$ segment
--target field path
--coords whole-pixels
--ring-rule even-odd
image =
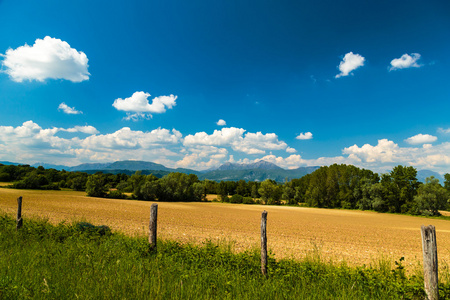
[[[259,247],[260,221],[262,210],[268,210],[268,245],[276,258],[287,257],[301,258],[308,251],[318,247],[324,256],[337,261],[344,260],[351,264],[368,264],[382,257],[392,261],[404,256],[406,264],[416,264],[422,260],[420,225],[436,225],[437,233],[438,258],[450,263],[450,221],[409,216],[357,211],[307,208],[280,206],[241,205],[218,203],[173,203],[161,202],[158,208],[158,237],[174,239],[181,241],[201,242],[209,239],[218,242],[233,242],[236,250],[240,251],[253,247]],[[84,192],[64,191],[40,191],[5,189],[0,188],[0,210],[14,215],[17,208],[17,197],[23,196],[23,218],[38,216],[47,218],[55,224],[62,221],[83,220],[99,225],[108,225],[114,230],[133,235],[147,235],[151,202],[107,199],[86,197]]]

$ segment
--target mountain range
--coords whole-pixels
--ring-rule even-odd
[[[267,179],[271,179],[280,182],[304,176],[313,172],[319,168],[319,166],[305,167],[301,167],[294,169],[284,169],[272,163],[262,160],[254,163],[244,164],[232,163],[228,162],[215,169],[211,169],[206,171],[197,171],[189,169],[179,168],[175,169],[166,167],[164,165],[151,162],[127,160],[125,161],[119,161],[108,163],[88,163],[82,164],[72,167],[42,163],[38,163],[31,165],[34,167],[42,166],[47,169],[52,168],[59,170],[74,171],[81,171],[93,174],[97,172],[110,173],[116,174],[123,173],[131,175],[138,171],[142,171],[142,174],[153,174],[159,178],[172,172],[178,172],[197,175],[200,180],[207,179],[217,181],[236,181],[240,180],[253,181],[263,181]],[[423,183],[427,177],[433,176],[443,183],[445,179],[439,173],[428,170],[418,170],[417,175],[417,179]],[[4,161],[0,161],[0,164],[9,165],[18,165],[18,163]]]

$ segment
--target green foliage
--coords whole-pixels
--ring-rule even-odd
[[[280,204],[280,200],[282,195],[282,189],[275,181],[268,179],[261,183],[261,185],[258,191],[265,203],[271,205],[276,205]]]
[[[436,216],[440,215],[439,210],[446,210],[450,196],[449,192],[443,187],[439,184],[439,180],[432,176],[426,179],[426,183],[421,185],[418,189],[417,195],[414,198],[414,203],[412,211],[413,213],[418,214],[429,216],[431,215]]]
[[[107,198],[118,199],[126,199],[126,195],[119,190],[110,190],[108,194],[107,193]]]
[[[450,194],[450,174],[448,173],[447,172],[444,176],[445,180],[444,183],[444,187]]]
[[[337,265],[323,260],[317,252],[300,261],[269,259],[269,277],[262,276],[260,270],[260,255],[257,249],[241,253],[233,253],[230,245],[218,245],[208,241],[199,246],[171,241],[158,240],[158,252],[150,251],[146,238],[131,238],[110,232],[88,223],[51,225],[45,221],[26,220],[21,231],[15,231],[15,222],[13,218],[0,214],[0,299],[210,299],[424,299],[423,279],[414,276],[408,277],[401,258],[393,270],[386,268],[350,267],[343,263]],[[450,287],[447,282],[440,282],[440,297],[448,300]]]
[[[88,178],[86,185],[86,191],[88,196],[95,197],[105,197],[108,191],[108,190],[105,185],[105,182],[102,174],[97,174],[95,175],[90,175]]]
[[[218,185],[217,189],[218,191],[219,200],[223,202],[229,202],[228,193],[227,185],[225,181],[221,181]]]
[[[196,175],[187,175],[183,173],[170,173],[162,178],[160,181],[160,189],[157,196],[159,201],[199,201],[202,199],[196,199],[194,193],[192,185],[199,180]]]
[[[242,202],[244,204],[255,204],[255,202],[252,197],[243,197]]]
[[[243,203],[243,199],[244,197],[238,194],[236,194],[232,196],[231,197],[229,201],[231,203]]]
[[[86,233],[93,235],[97,235],[102,236],[111,234],[111,230],[108,226],[104,225],[96,226],[90,223],[86,222],[78,222],[80,223],[76,223],[76,229],[81,232]]]

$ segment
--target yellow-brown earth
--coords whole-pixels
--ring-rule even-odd
[[[323,257],[337,261],[344,260],[350,264],[369,264],[382,258],[392,261],[404,256],[406,264],[418,264],[422,259],[420,225],[436,225],[437,234],[438,256],[440,260],[450,261],[450,221],[402,215],[384,214],[372,212],[322,209],[297,207],[228,204],[215,202],[205,203],[171,203],[163,202],[158,204],[158,237],[164,239],[174,239],[179,241],[200,242],[207,240],[219,242],[232,242],[236,251],[260,246],[260,221],[262,210],[268,211],[267,231],[269,248],[276,258],[289,257],[301,258],[308,252],[318,247]],[[97,225],[109,225],[113,230],[132,235],[147,235],[151,202],[86,197],[84,192],[66,191],[37,191],[0,188],[0,211],[15,215],[17,207],[17,197],[23,196],[23,215],[25,222],[27,217],[46,217],[53,223],[84,220]]]

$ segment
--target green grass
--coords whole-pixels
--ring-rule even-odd
[[[418,276],[407,276],[400,259],[393,271],[387,264],[380,263],[378,267],[351,267],[344,264],[334,264],[323,260],[318,252],[311,252],[303,261],[269,259],[269,277],[262,277],[260,270],[260,258],[258,249],[249,252],[235,253],[227,246],[207,242],[200,246],[159,240],[157,252],[151,251],[145,238],[133,238],[107,231],[102,235],[97,232],[75,224],[61,224],[54,226],[44,220],[24,220],[24,227],[17,232],[13,218],[4,214],[0,218],[0,299],[423,299],[423,279]],[[441,284],[441,297],[448,298],[449,285]]]

